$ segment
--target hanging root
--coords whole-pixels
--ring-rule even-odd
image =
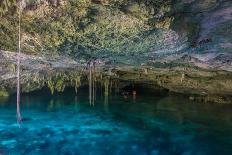
[[[89,63],[89,67],[88,65],[89,69],[89,101],[90,105],[94,105],[95,97],[95,77],[94,68],[94,64],[91,60]]]
[[[88,77],[89,83],[89,101],[90,105],[94,105],[96,98],[96,85],[97,87],[96,81],[96,77],[95,64],[95,60],[94,62],[90,61],[88,64],[89,74],[89,79]]]
[[[16,102],[17,106],[17,119],[18,123],[21,123],[22,119],[20,111],[20,64],[21,48],[21,2],[19,2],[19,27],[18,26],[19,30],[18,39],[19,39],[18,42],[18,47],[17,62],[17,104]]]
[[[92,62],[89,62],[88,66],[89,72],[89,79],[88,77],[89,83],[89,102],[91,106],[92,104],[92,71],[91,66],[92,68]]]

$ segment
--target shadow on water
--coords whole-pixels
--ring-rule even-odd
[[[15,114],[15,96],[0,99],[0,154],[102,154],[185,154],[232,154],[232,105],[227,105],[195,103],[180,95],[171,95],[165,91],[148,92],[148,90],[138,86],[132,89],[137,89],[136,100],[133,96],[131,87],[127,88],[121,91],[130,91],[126,100],[120,92],[107,96],[99,91],[96,96],[96,101],[94,106],[89,105],[88,96],[88,87],[81,88],[77,94],[72,88],[68,88],[62,93],[58,93],[50,95],[49,90],[45,89],[27,94],[23,94],[21,107],[23,119],[22,128],[18,129]],[[142,90],[147,90],[144,94]]]

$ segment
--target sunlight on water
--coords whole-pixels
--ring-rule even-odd
[[[21,106],[23,121],[20,129],[18,127],[15,112],[15,97],[5,98],[0,98],[0,154],[28,154],[32,155],[61,154],[77,154],[84,155],[88,154],[99,155],[120,155],[124,154],[129,155],[142,154],[156,155],[181,154],[185,155],[222,154],[232,154],[232,105],[223,105],[191,103],[185,98],[180,96],[176,97],[172,96],[158,96],[153,95],[153,97],[138,95],[135,99],[131,96],[125,100],[121,95],[105,96],[97,93],[97,99],[94,107],[89,104],[88,95],[88,91],[82,91],[77,95],[69,91],[51,96],[42,91],[22,96],[22,106]]]

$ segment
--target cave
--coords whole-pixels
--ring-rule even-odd
[[[38,155],[57,154],[84,155],[88,154],[105,155],[170,155],[193,155],[197,154],[210,155],[232,155],[232,34],[232,1],[226,0],[36,0],[0,0],[0,155]]]

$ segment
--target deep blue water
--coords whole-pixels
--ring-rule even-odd
[[[126,101],[121,95],[114,95],[107,98],[99,94],[94,106],[89,105],[87,92],[83,90],[77,95],[69,91],[51,96],[46,91],[42,91],[31,94],[26,94],[22,96],[21,112],[24,119],[19,129],[16,118],[15,96],[8,98],[0,98],[0,155],[22,155],[50,155],[63,154],[70,155],[74,154],[87,155],[167,155],[232,155],[232,105],[194,103],[181,96],[153,94],[147,95],[138,95],[136,99],[129,97]]]

